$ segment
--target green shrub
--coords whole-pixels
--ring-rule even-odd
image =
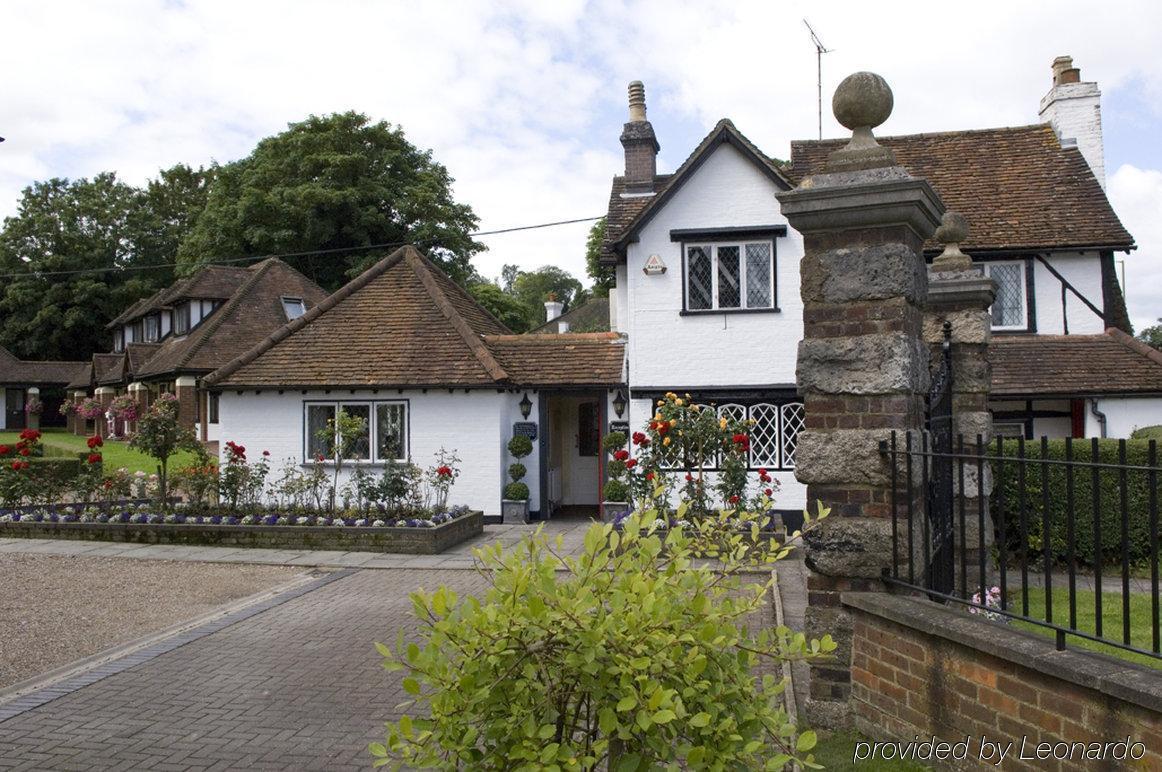
[[[1150,440],[1148,439],[1162,440],[1162,425],[1155,425],[1135,429],[1131,435],[1132,439],[1141,440]]]
[[[600,523],[588,527],[581,556],[558,558],[541,529],[508,551],[500,543],[476,552],[491,585],[482,598],[460,599],[446,587],[411,595],[419,630],[405,638],[401,631],[394,649],[377,644],[387,670],[405,669],[401,688],[416,700],[401,719],[387,724],[385,741],[369,745],[376,765],[428,769],[522,770],[781,769],[796,756],[811,767],[815,733],[803,730],[785,710],[780,666],[789,661],[820,659],[836,648],[829,635],[814,641],[781,627],[752,626],[773,586],[772,564],[788,554],[790,548],[753,537],[760,521],[743,514],[743,524],[723,516],[661,533],[648,527],[659,514],[653,510],[629,517],[621,531]],[[694,557],[718,555],[714,565]]]
[[[1104,563],[1119,562],[1122,556],[1120,474],[1117,469],[1098,469],[1100,556],[1094,537],[1093,473],[1091,468],[1076,465],[1073,469],[1075,554],[1080,563],[1093,565],[1098,558]],[[1067,468],[1063,465],[1037,463],[1042,458],[1040,443],[1026,443],[1025,508],[1031,553],[1042,554],[1042,468],[1047,466],[1050,547],[1055,559],[1066,560],[1068,544]],[[1139,562],[1149,557],[1149,481],[1146,472],[1131,470],[1126,473],[1129,549],[1131,562]],[[1011,554],[1019,554],[1021,547],[1019,470],[1015,461],[993,469],[996,481],[990,503],[994,517],[1000,516],[1000,494],[1004,495],[1004,520],[1007,546]],[[1118,440],[1099,440],[1097,459],[1093,459],[1090,440],[1074,440],[1073,461],[1115,465],[1119,463]],[[1127,440],[1126,464],[1133,466],[1147,466],[1148,441]],[[1061,461],[1066,458],[1066,440],[1050,440],[1047,459]],[[1005,458],[1017,458],[1019,446],[1014,440],[1003,444]],[[1157,481],[1162,487],[1162,473]],[[1161,486],[1158,499],[1162,501]]]
[[[615,431],[605,435],[602,442],[604,450],[611,453],[626,446],[627,439],[626,433]]]
[[[529,437],[522,435],[515,435],[509,442],[507,448],[510,454],[517,459],[523,458],[531,453],[533,449],[532,441]]]
[[[611,479],[606,482],[603,491],[603,496],[605,501],[616,502],[627,502],[629,499],[629,492],[628,487],[625,482],[615,479]]]
[[[511,482],[505,486],[503,495],[505,500],[520,501],[529,499],[530,493],[528,485],[522,482]]]
[[[511,464],[508,469],[508,473],[514,482],[519,481],[525,477],[527,473],[527,468],[524,464],[517,462],[518,463]]]

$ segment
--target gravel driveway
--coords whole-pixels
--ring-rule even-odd
[[[78,659],[209,613],[222,605],[290,581],[301,569],[292,567],[136,560],[2,553],[0,557],[0,628],[4,633],[0,649],[0,689]]]

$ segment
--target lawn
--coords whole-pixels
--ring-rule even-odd
[[[1130,620],[1131,644],[1140,649],[1150,650],[1152,643],[1152,614],[1150,594],[1146,593],[1130,593]],[[1092,650],[1162,670],[1162,659],[1142,655],[1074,636],[1067,636],[1067,646]],[[1102,600],[1103,637],[1121,640],[1123,627],[1121,592],[1103,592]],[[1090,590],[1077,590],[1077,629],[1090,633],[1096,631],[1095,592]],[[1068,587],[1054,587],[1053,592],[1053,622],[1069,627]],[[1029,617],[1045,619],[1044,590],[1029,588]],[[1055,635],[1053,630],[1024,622],[1014,621],[1013,625],[1050,637]],[[1020,592],[1010,594],[1010,609],[1019,613],[1021,609]]]
[[[107,471],[124,467],[131,472],[142,471],[149,473],[156,472],[157,460],[129,447],[127,442],[108,440],[101,450]],[[62,429],[46,429],[42,435],[41,442],[44,447],[46,455],[57,456],[74,455],[81,452],[88,453],[87,437],[74,435]],[[186,451],[171,458],[169,462],[169,469],[176,469],[192,463],[194,456]],[[19,437],[19,432],[0,432],[0,444],[15,444]]]

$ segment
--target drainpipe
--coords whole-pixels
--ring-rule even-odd
[[[1091,414],[1095,417],[1099,424],[1100,428],[1100,438],[1107,438],[1107,417],[1098,407],[1098,400],[1095,398],[1090,398],[1090,406]]]

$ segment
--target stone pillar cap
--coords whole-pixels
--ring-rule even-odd
[[[853,132],[851,140],[843,149],[831,153],[828,160],[828,171],[844,171],[889,166],[893,166],[897,163],[892,151],[878,144],[871,130],[884,123],[891,114],[894,104],[894,96],[886,81],[880,76],[872,72],[862,71],[850,75],[841,82],[834,93],[832,103],[833,113],[839,123]]]
[[[968,236],[968,222],[964,216],[954,211],[947,211],[942,215],[941,225],[936,229],[935,238],[944,245],[944,250],[932,263],[933,270],[942,272],[971,270],[972,266],[972,259],[960,250],[960,245]]]

